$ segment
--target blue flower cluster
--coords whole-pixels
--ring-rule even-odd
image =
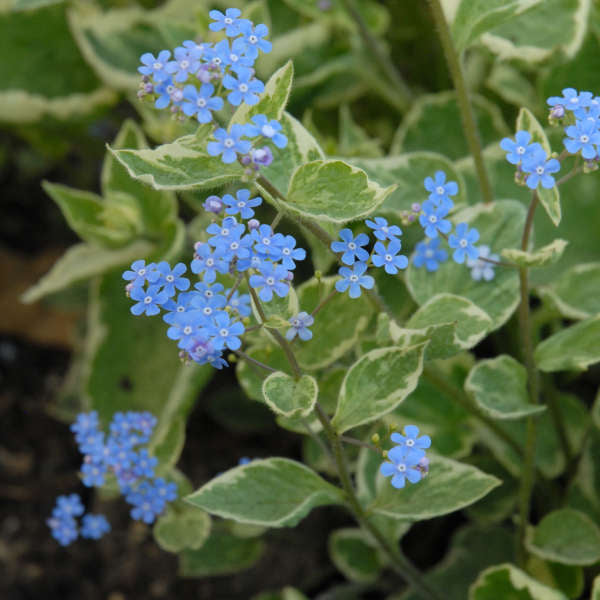
[[[93,539],[99,539],[106,533],[110,531],[110,526],[104,515],[87,514],[82,517],[80,529],[75,518],[81,516],[84,512],[84,508],[79,495],[75,494],[57,496],[56,504],[49,519],[47,519],[47,523],[51,530],[51,535],[63,546],[67,546],[78,538],[80,534],[82,538]]]
[[[340,260],[344,265],[338,271],[342,278],[336,282],[335,287],[341,293],[348,291],[351,298],[358,298],[362,293],[362,289],[372,289],[374,285],[374,278],[365,273],[370,266],[380,267],[390,274],[396,274],[399,269],[405,269],[408,265],[407,257],[399,253],[401,249],[401,241],[398,237],[402,235],[401,229],[395,225],[389,225],[386,219],[382,217],[374,217],[373,221],[368,219],[364,222],[372,231],[377,241],[370,253],[364,247],[371,242],[368,234],[362,233],[355,236],[351,230],[347,228],[341,230],[339,234],[342,241],[335,241],[330,244],[333,252],[341,254]]]
[[[161,478],[155,478],[155,468],[158,462],[143,446],[148,443],[157,419],[149,412],[116,412],[110,424],[108,436],[100,430],[97,412],[81,413],[71,427],[84,458],[81,470],[83,484],[89,487],[99,487],[104,484],[106,475],[110,472],[114,474],[120,490],[128,503],[133,507],[130,513],[133,519],[152,523],[157,515],[161,514],[167,503],[177,498],[177,487],[175,483],[169,483]]]
[[[97,411],[79,414],[71,427],[80,451],[84,456],[81,472],[83,484],[88,487],[101,487],[108,473],[113,473],[126,501],[133,507],[130,513],[133,519],[151,523],[163,512],[167,504],[177,498],[177,485],[155,477],[154,470],[158,461],[142,446],[148,443],[157,419],[148,412],[116,412],[110,424],[108,436],[100,430]],[[104,515],[84,514],[79,528],[75,518],[83,514],[84,510],[80,497],[75,493],[68,496],[59,496],[51,517],[47,522],[53,537],[63,546],[69,545],[80,535],[84,538],[99,539],[111,529]]]
[[[551,106],[550,117],[554,119],[563,119],[569,112],[576,122],[565,127],[565,132],[567,136],[562,142],[569,153],[574,154],[580,152],[582,157],[587,161],[600,161],[600,96],[593,97],[592,92],[586,91],[579,92],[572,88],[564,88],[562,97],[549,97],[546,102]]]
[[[253,209],[263,202],[259,196],[252,198],[249,190],[241,189],[235,195],[211,196],[205,200],[205,208],[214,214],[226,213],[221,222],[215,221],[207,227],[208,241],[195,243],[195,254],[190,266],[191,271],[202,278],[190,291],[190,280],[182,276],[187,267],[181,262],[172,269],[165,262],[146,265],[143,260],[135,261],[122,277],[129,282],[126,287],[127,294],[137,302],[130,309],[134,315],[154,315],[164,311],[163,320],[169,325],[167,336],[178,343],[183,358],[202,364],[208,363],[219,369],[228,364],[222,356],[225,350],[238,350],[243,342],[239,339],[245,331],[242,319],[251,315],[250,295],[237,292],[237,284],[227,289],[216,280],[218,275],[237,275],[238,282],[247,272],[249,284],[264,302],[270,302],[275,295],[283,298],[288,294],[296,263],[306,258],[306,250],[297,247],[293,236],[274,232],[268,224],[260,224],[255,218]],[[237,221],[236,216],[249,220],[247,224]],[[307,337],[304,328],[299,327],[298,333]],[[306,319],[298,315],[301,322]]]
[[[511,138],[504,138],[500,143],[501,148],[507,152],[507,157],[508,162],[516,166],[518,175],[522,174],[525,178],[525,183],[530,189],[535,190],[541,182],[543,188],[549,189],[555,186],[555,180],[552,174],[560,171],[560,164],[558,160],[554,158],[548,159],[548,155],[541,145],[537,142],[531,143],[531,134],[527,131],[517,131],[514,142]]]
[[[155,108],[168,109],[176,116],[194,118],[203,125],[215,121],[213,113],[223,109],[225,102],[218,94],[223,93],[230,105],[237,107],[243,103],[252,106],[259,102],[259,96],[265,89],[264,83],[255,77],[254,63],[260,52],[270,53],[272,45],[266,38],[269,30],[265,24],[254,25],[250,20],[241,18],[241,11],[236,8],[229,8],[223,13],[215,9],[209,13],[212,21],[208,28],[214,32],[224,31],[226,38],[214,44],[187,40],[174,50],[172,56],[170,50],[162,50],[155,56],[148,52],[140,57],[142,65],[137,69],[143,76],[138,98],[151,97],[155,99]],[[283,126],[275,120],[269,120],[264,114],[257,114],[249,124],[234,124],[228,129],[217,127],[213,133],[215,140],[208,143],[207,150],[211,156],[220,156],[224,164],[232,163],[238,159],[257,170],[262,166],[269,165],[273,158],[271,150],[268,146],[254,148],[250,139],[269,141],[279,148],[286,147],[287,139],[281,132]]]
[[[380,465],[380,473],[386,477],[392,476],[391,483],[396,489],[404,488],[407,479],[410,483],[417,483],[428,473],[429,461],[426,456],[425,450],[431,446],[431,438],[426,435],[419,437],[419,428],[414,425],[409,425],[404,428],[404,435],[392,432],[391,439],[396,445],[387,452],[387,460]]]

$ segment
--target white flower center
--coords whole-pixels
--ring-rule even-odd
[[[219,57],[214,57],[212,60],[213,64],[219,66],[221,65],[222,59]]]
[[[214,265],[214,260],[213,258],[209,258],[207,259],[206,260],[206,266],[211,267]]]
[[[544,168],[543,166],[540,166],[536,167],[536,172],[538,175],[542,175],[544,172]]]
[[[146,270],[147,269],[143,268],[139,270],[138,273],[139,276],[142,277],[145,275],[146,271]]]
[[[287,256],[291,254],[291,250],[288,248],[283,248],[281,253]]]
[[[156,70],[160,70],[163,68],[163,64],[162,63],[157,61],[153,63],[153,69]]]
[[[239,91],[243,93],[246,93],[248,90],[248,85],[244,83],[241,83],[239,86]]]
[[[219,333],[221,337],[227,337],[229,333],[228,331],[229,330],[224,328],[220,330]]]
[[[406,445],[407,447],[411,447],[414,446],[414,440],[412,439],[407,439],[406,441]]]
[[[518,148],[517,146],[516,152],[518,155],[522,155],[525,154],[525,147],[521,146],[519,146]]]
[[[212,314],[212,308],[208,307],[204,307],[203,312],[207,316]]]
[[[187,325],[183,330],[183,331],[185,335],[189,335],[191,334],[193,330],[191,326],[189,325]]]
[[[357,275],[354,274],[349,277],[349,280],[354,283],[358,281],[358,279],[359,279]]]
[[[256,35],[253,34],[248,37],[248,42],[252,44],[253,44],[257,43],[258,39]]]
[[[389,254],[387,254],[385,255],[385,259],[387,262],[391,262],[393,260],[393,256]]]
[[[589,136],[584,134],[585,135],[581,135],[580,139],[581,143],[587,144],[589,141]]]
[[[207,107],[206,106],[207,103],[205,98],[200,97],[200,98],[197,99],[197,106],[201,108]]]
[[[232,53],[231,55],[230,53],[230,61],[233,63],[237,62],[239,59],[238,55]]]
[[[180,68],[183,70],[187,69],[189,66],[189,61],[184,59],[180,63]]]
[[[428,249],[429,250],[426,250],[424,254],[426,258],[432,258],[434,256],[434,252],[432,250]]]
[[[234,146],[235,145],[235,141],[231,138],[226,138],[223,143],[226,148],[230,148]]]
[[[227,25],[231,25],[233,23],[233,19],[229,17],[227,17],[224,19],[224,23]]]
[[[430,215],[429,218],[429,222],[433,224],[435,224],[437,221],[437,216],[435,215]]]
[[[221,232],[221,235],[225,237],[227,237],[228,236],[230,232],[229,229],[225,228],[223,228]]]
[[[144,304],[150,304],[152,301],[152,297],[150,296],[146,296],[144,299]]]
[[[269,137],[269,138],[275,135],[275,129],[270,125],[268,124],[262,127],[262,133],[265,137]]]
[[[174,92],[175,88],[175,86],[173,85],[168,85],[166,89],[167,93],[170,95]]]
[[[292,326],[295,328],[299,328],[300,324],[299,320],[297,319],[293,319],[292,322]]]
[[[444,187],[440,186],[436,187],[436,193],[439,195],[444,195],[445,191]]]
[[[183,306],[179,306],[176,308],[176,312],[181,313],[185,312],[185,307]]]
[[[460,248],[464,248],[468,246],[468,241],[464,238],[459,241]]]
[[[166,281],[170,283],[174,281],[174,279],[175,279],[173,275],[167,275],[166,277]]]
[[[356,247],[356,243],[352,242],[349,242],[348,244],[348,248],[351,250],[355,250],[357,246]]]
[[[263,245],[269,246],[270,244],[270,239],[268,238],[263,238],[262,241]]]
[[[382,232],[387,234],[389,229],[388,228],[387,226],[382,226],[381,229]]]
[[[210,290],[206,290],[204,294],[206,298],[210,298],[209,299],[213,297],[213,292]]]
[[[238,207],[240,208],[244,208],[246,205],[247,204],[243,201],[238,201]]]
[[[230,249],[235,250],[237,250],[239,247],[239,243],[234,241],[230,245]]]
[[[397,465],[397,471],[401,473],[404,473],[406,470],[406,465],[403,463],[401,463]]]
[[[269,277],[266,279],[266,283],[270,286],[273,286],[275,282],[275,279],[273,277]]]

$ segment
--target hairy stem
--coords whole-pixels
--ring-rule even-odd
[[[277,370],[253,358],[243,352],[244,351],[237,350],[234,353],[250,363],[263,369],[269,372],[276,372]]]
[[[393,63],[382,47],[380,41],[376,39],[370,31],[362,16],[355,6],[353,0],[342,0],[344,7],[356,24],[362,39],[365,45],[370,51],[379,65],[381,69],[387,76],[395,88],[396,102],[403,110],[407,109],[412,97],[412,93]]]
[[[440,0],[429,0],[432,13],[456,92],[463,128],[470,152],[473,158],[482,196],[485,203],[493,202],[493,194],[484,162],[481,142],[474,115],[464,78],[460,58],[453,43],[450,31],[441,4]]]
[[[516,550],[517,562],[522,568],[526,560],[526,551],[524,545],[526,529],[529,517],[531,499],[535,478],[535,456],[537,432],[537,418],[530,416],[527,420],[527,427],[524,459],[519,492],[519,518],[516,543]],[[520,291],[521,297],[518,314],[522,353],[524,358],[527,375],[530,403],[535,405],[539,404],[539,375],[535,365],[529,301],[529,293],[528,270],[525,266],[519,269]],[[539,202],[538,193],[534,190],[528,211],[521,242],[521,250],[526,251],[528,247],[536,208]]]

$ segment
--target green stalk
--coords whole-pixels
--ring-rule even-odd
[[[519,492],[519,518],[516,543],[517,563],[524,568],[527,553],[524,545],[526,530],[529,518],[531,499],[535,477],[535,456],[537,432],[537,418],[529,416],[527,420],[527,426],[524,461]],[[535,405],[539,404],[539,375],[535,365],[529,302],[529,292],[528,271],[527,267],[520,267],[519,272],[521,297],[518,314],[522,349],[527,375],[530,403]],[[527,252],[535,212],[539,199],[537,192],[533,191],[532,198],[527,215],[522,237],[521,249]]]
[[[483,152],[480,138],[464,78],[460,58],[454,46],[449,28],[441,5],[440,0],[429,0],[433,17],[455,89],[463,128],[470,152],[473,158],[482,196],[485,203],[493,202],[493,195],[483,158]]]

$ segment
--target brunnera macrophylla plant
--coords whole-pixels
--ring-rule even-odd
[[[544,302],[543,309],[532,308],[531,293],[535,271],[560,260],[568,241],[558,238],[539,248],[532,228],[541,206],[553,227],[561,224],[560,186],[576,176],[589,177],[600,161],[600,98],[569,87],[549,99],[548,132],[527,108],[520,111],[515,133],[494,145],[504,168],[514,168],[514,189],[529,194],[529,204],[493,197],[482,151],[470,135],[474,178],[482,193],[467,205],[464,176],[457,166],[422,155],[424,177],[397,209],[395,184],[385,187],[377,181],[410,180],[409,168],[394,170],[387,159],[327,159],[315,137],[285,110],[292,88],[293,66],[288,62],[264,82],[257,78],[256,61],[272,49],[267,26],[243,18],[240,9],[210,10],[209,37],[141,56],[139,100],[194,131],[151,150],[130,133],[111,147],[105,179],[109,190],[139,184],[140,203],[128,205],[142,215],[144,238],[166,242],[153,252],[128,247],[126,267],[103,285],[96,310],[109,352],[125,322],[160,348],[161,360],[171,361],[176,376],[162,385],[159,371],[144,394],[158,397],[146,411],[127,410],[113,402],[79,414],[72,428],[82,455],[81,482],[125,498],[132,518],[152,525],[157,543],[179,556],[183,575],[206,575],[216,558],[225,562],[232,546],[245,556],[227,572],[251,565],[261,553],[257,538],[269,528],[293,527],[315,507],[336,504],[348,510],[357,527],[332,532],[329,551],[335,566],[352,581],[375,582],[385,568],[397,572],[408,584],[405,598],[445,599],[452,569],[421,573],[404,554],[399,541],[412,524],[460,511],[493,527],[473,529],[460,543],[474,566],[456,562],[465,574],[459,593],[474,600],[520,596],[538,600],[578,597],[582,590],[565,589],[565,579],[584,580],[583,568],[600,561],[599,507],[590,488],[598,435],[581,403],[559,388],[554,372],[583,369],[600,360],[598,305],[583,291],[600,277],[598,264],[577,265],[534,293]],[[175,467],[183,443],[192,382],[233,365],[247,400],[266,404],[281,427],[304,436],[304,462],[280,456],[245,459],[196,488]],[[56,541],[66,546],[80,537],[97,539],[111,530],[105,516],[86,513],[78,494],[60,495],[48,524]],[[191,240],[179,232],[171,195],[193,191],[198,211]],[[447,56],[457,54],[438,2],[431,2]],[[478,358],[472,349],[494,332],[494,357]],[[564,475],[569,490],[546,503],[547,490]],[[449,60],[458,93],[466,94],[459,61]],[[158,212],[169,215],[169,232],[150,227]],[[467,135],[475,130],[468,110],[462,114]],[[532,515],[532,499],[537,492],[541,512]],[[509,343],[498,333],[512,327]],[[561,329],[561,318],[578,321]]]

